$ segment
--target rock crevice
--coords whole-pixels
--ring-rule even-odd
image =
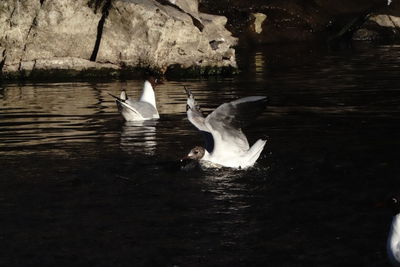
[[[109,14],[109,12],[112,2],[112,0],[106,0],[106,1],[103,6],[102,11],[102,15],[99,21],[97,28],[97,36],[96,40],[91,57],[90,56],[90,61],[96,61],[96,59],[98,52],[100,46],[101,40],[103,33],[104,24]]]

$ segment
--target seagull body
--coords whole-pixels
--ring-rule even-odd
[[[191,92],[187,90],[188,97],[187,102],[187,115],[190,122],[198,129],[202,132],[205,138],[205,148],[198,146],[192,149],[186,157],[208,162],[214,165],[240,169],[244,169],[253,166],[256,161],[259,157],[267,141],[260,139],[250,147],[247,139],[240,127],[249,119],[253,118],[265,108],[266,97],[260,96],[253,96],[243,98],[227,103],[221,105],[206,117],[204,117]]]
[[[400,216],[399,207],[400,205],[397,198],[393,198],[393,204],[395,209],[396,215],[392,218],[392,223],[387,242],[387,251],[389,259],[391,262],[393,266],[400,267]]]
[[[142,93],[139,100],[133,100],[129,98],[124,89],[121,93],[119,98],[110,94],[110,95],[116,99],[116,103],[119,111],[126,121],[139,121],[155,119],[159,119],[159,114],[156,105],[155,94],[153,88],[157,82],[155,79],[150,78],[144,82],[143,89]]]

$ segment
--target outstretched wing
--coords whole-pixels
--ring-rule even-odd
[[[188,96],[186,109],[187,113],[188,120],[198,129],[200,130],[203,135],[204,140],[205,144],[205,149],[210,153],[213,151],[214,147],[214,140],[209,128],[206,125],[204,116],[198,104],[197,104],[191,91],[185,87],[184,87]]]
[[[249,149],[249,144],[246,137],[242,131],[242,127],[248,124],[256,118],[265,108],[267,98],[263,96],[250,96],[227,103],[221,105],[215,110],[207,116],[204,123],[211,133],[214,140],[214,154],[240,153]]]

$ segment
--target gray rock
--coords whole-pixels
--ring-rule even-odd
[[[259,34],[261,33],[263,29],[262,28],[262,23],[267,19],[267,15],[266,15],[262,13],[252,13],[250,17],[251,17],[250,24],[250,30],[255,33]]]
[[[385,14],[376,14],[369,17],[369,20],[376,23],[377,24],[382,27],[395,28],[399,28],[400,26],[400,17],[393,16]]]
[[[183,68],[188,68],[192,66],[215,66],[219,67],[236,66],[234,53],[229,58],[225,57],[227,52],[232,54],[231,47],[236,44],[236,40],[224,27],[226,20],[221,20],[219,16],[200,14],[205,27],[202,32],[194,26],[190,16],[171,6],[164,6],[155,1],[131,0],[114,2],[104,27],[103,35],[97,61],[130,66],[150,67],[165,72],[170,65],[179,65]],[[217,39],[221,40],[225,43],[215,50],[211,47],[210,42]]]
[[[0,5],[0,68],[5,77],[11,73],[18,73],[28,76],[35,70],[70,70],[105,69],[122,70],[128,68],[149,68],[163,73],[172,65],[184,68],[195,67],[236,67],[235,52],[233,48],[237,41],[225,27],[226,18],[199,13],[197,0],[176,0],[178,8],[173,5],[163,5],[154,0],[114,0],[107,6],[109,0],[97,1],[100,5],[94,7],[85,0],[59,0],[55,1],[19,0],[1,0]],[[201,20],[204,27],[201,31],[193,22],[192,15]],[[218,46],[212,45],[212,41],[219,41]]]
[[[392,15],[386,14],[374,14],[370,16],[365,22],[361,27],[361,28],[356,31],[353,36],[353,40],[363,40],[367,41],[386,40],[400,40],[400,17]]]
[[[177,6],[187,13],[188,13],[194,16],[198,17],[198,8],[199,4],[197,0],[168,0],[170,3]]]
[[[192,19],[195,26],[199,28],[201,32],[203,30],[204,26],[199,16],[199,10],[198,12],[199,5],[198,0],[167,0],[170,4],[176,7],[180,10],[191,16]]]
[[[379,39],[380,38],[379,33],[375,31],[362,28],[363,29],[358,29],[353,35],[352,39],[358,41],[374,41]]]

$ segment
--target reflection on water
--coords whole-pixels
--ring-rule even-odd
[[[120,143],[122,150],[130,154],[134,154],[139,151],[145,154],[150,156],[155,154],[157,144],[156,137],[156,126],[158,122],[157,120],[152,120],[148,121],[130,122],[125,122],[121,134],[121,139]]]
[[[70,142],[90,142],[94,140],[89,137],[97,136],[97,129],[101,123],[100,121],[94,122],[90,116],[97,113],[101,112],[104,107],[100,104],[102,101],[102,97],[96,89],[87,90],[88,86],[85,84],[58,84],[28,85],[24,86],[12,85],[6,87],[3,93],[3,97],[0,102],[2,116],[0,132],[0,145],[1,151],[15,150],[17,152],[25,147],[31,146],[55,144]]]
[[[90,265],[121,266],[346,266],[386,266],[385,238],[391,216],[384,210],[377,210],[373,205],[400,187],[398,166],[400,103],[399,78],[400,46],[356,47],[349,51],[328,51],[297,47],[251,52],[238,58],[243,71],[237,77],[168,81],[156,88],[157,103],[161,119],[137,123],[124,122],[108,92],[117,95],[123,87],[133,99],[139,96],[143,81],[82,82],[68,83],[4,84],[0,89],[0,215],[2,219],[0,238],[11,242],[0,242],[0,249],[5,256],[0,259],[4,266],[86,266]],[[206,113],[225,102],[249,95],[268,95],[269,101],[267,109],[253,125],[243,129],[251,144],[260,137],[267,137],[268,143],[255,168],[244,171],[225,169],[196,169],[185,171],[178,169],[177,161],[193,147],[202,144],[202,136],[187,119],[185,113],[186,99],[183,84],[191,89]]]
[[[0,124],[0,153],[5,152],[21,153],[40,152],[40,149],[29,151],[29,147],[56,145],[72,142],[79,143],[94,143],[103,138],[106,142],[121,135],[121,146],[128,151],[141,146],[146,150],[143,154],[153,154],[156,143],[155,138],[156,123],[152,126],[152,122],[147,122],[143,125],[133,125],[125,124],[122,128],[121,134],[115,131],[109,131],[108,125],[122,120],[117,111],[115,103],[108,93],[118,94],[122,87],[126,88],[131,97],[138,97],[141,91],[142,81],[127,81],[129,82],[96,84],[84,83],[64,83],[21,85],[9,85],[1,91],[0,106],[1,117]],[[185,97],[182,85],[178,85],[174,83],[168,83],[158,87],[157,98],[158,108],[161,114],[180,113],[185,112]],[[51,153],[51,149],[45,150]],[[140,137],[144,137],[144,142]]]
[[[264,76],[263,73],[265,69],[265,65],[264,54],[261,52],[256,52],[254,56],[254,64],[255,68],[256,80],[261,81],[259,80],[263,80]]]

